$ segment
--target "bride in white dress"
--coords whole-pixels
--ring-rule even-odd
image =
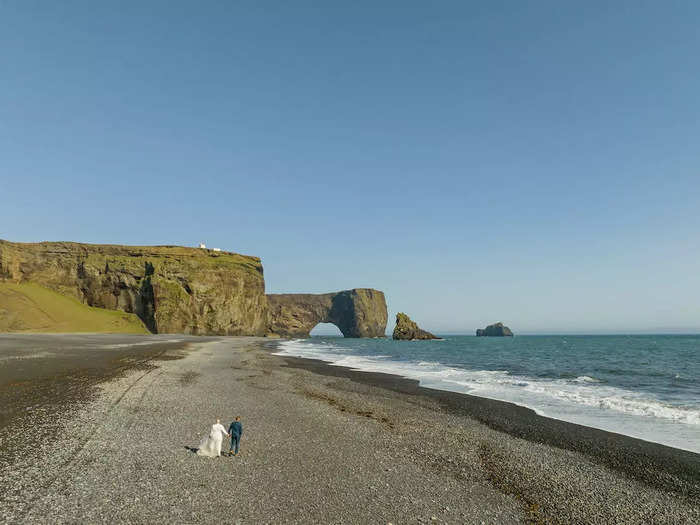
[[[215,423],[211,428],[209,435],[203,438],[196,453],[201,456],[214,457],[221,456],[221,449],[224,436],[230,436],[220,422],[218,418]]]

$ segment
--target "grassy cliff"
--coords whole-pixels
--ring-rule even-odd
[[[144,334],[148,332],[144,324],[135,314],[92,307],[86,305],[74,298],[65,296],[34,283],[17,284],[0,282],[0,332],[95,332]]]
[[[263,268],[259,258],[232,253],[173,246],[156,246],[150,247],[107,245],[92,245],[66,242],[14,243],[0,240],[0,282],[6,285],[31,284],[38,285],[66,298],[72,298],[83,305],[135,314],[151,332],[235,335],[265,335],[268,308],[264,292]],[[9,310],[10,300],[7,294],[0,297],[0,309]],[[40,308],[48,297],[44,294],[37,304]]]

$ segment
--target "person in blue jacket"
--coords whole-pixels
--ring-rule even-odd
[[[234,421],[230,424],[228,431],[231,437],[231,442],[229,454],[234,456],[238,455],[239,451],[240,440],[242,435],[243,431],[242,423],[240,421],[240,417],[236,416]]]

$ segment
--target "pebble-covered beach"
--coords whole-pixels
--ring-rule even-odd
[[[251,338],[183,338],[144,361],[136,360],[113,376],[85,385],[84,395],[72,397],[69,404],[47,407],[43,418],[15,420],[3,428],[1,447],[15,451],[0,463],[0,523],[147,523],[161,521],[184,523],[700,523],[699,470],[694,470],[693,456],[683,456],[684,474],[676,479],[671,471],[663,471],[664,483],[648,482],[656,478],[611,466],[596,455],[517,437],[483,422],[418,389],[392,388],[392,381],[358,381],[349,374],[323,373],[321,364],[302,368],[298,362],[271,355],[268,340]],[[203,458],[192,452],[217,417],[226,425],[239,414],[245,427],[239,457]]]

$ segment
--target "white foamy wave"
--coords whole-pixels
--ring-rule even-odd
[[[393,360],[387,356],[365,356],[347,355],[347,349],[328,343],[310,343],[306,340],[281,341],[279,354],[324,360],[333,364],[358,370],[388,373],[418,380],[422,386],[446,390],[468,393],[511,402],[535,409],[540,413],[559,413],[564,406],[611,411],[628,415],[650,417],[693,425],[700,425],[700,410],[670,405],[636,392],[603,385],[598,379],[588,376],[580,376],[571,380],[543,380],[509,375],[508,371],[492,370],[472,370],[450,367],[437,362],[423,361],[414,362]]]
[[[574,380],[575,382],[590,383],[597,383],[601,382],[601,381],[592,377],[588,376],[579,376]]]
[[[122,348],[126,348],[136,346],[150,345],[168,343],[174,343],[184,341],[181,339],[165,339],[161,340],[155,339],[141,342],[128,343],[110,344],[96,346],[96,348],[115,349]]]
[[[700,425],[700,410],[669,405],[639,393],[614,387],[592,386],[575,382],[557,381],[527,381],[523,388],[527,393],[573,404],[639,416],[649,416],[694,425]]]
[[[342,349],[329,343],[319,342],[312,345],[304,342],[306,340],[300,339],[292,339],[294,340],[282,341],[278,344],[280,351],[276,352],[279,355],[288,355],[298,357],[323,360],[329,362],[333,362],[341,355]]]
[[[6,356],[0,357],[0,361],[20,360],[31,359],[39,359],[56,356],[56,354],[48,351],[41,351],[34,354],[27,354],[11,356]]]

